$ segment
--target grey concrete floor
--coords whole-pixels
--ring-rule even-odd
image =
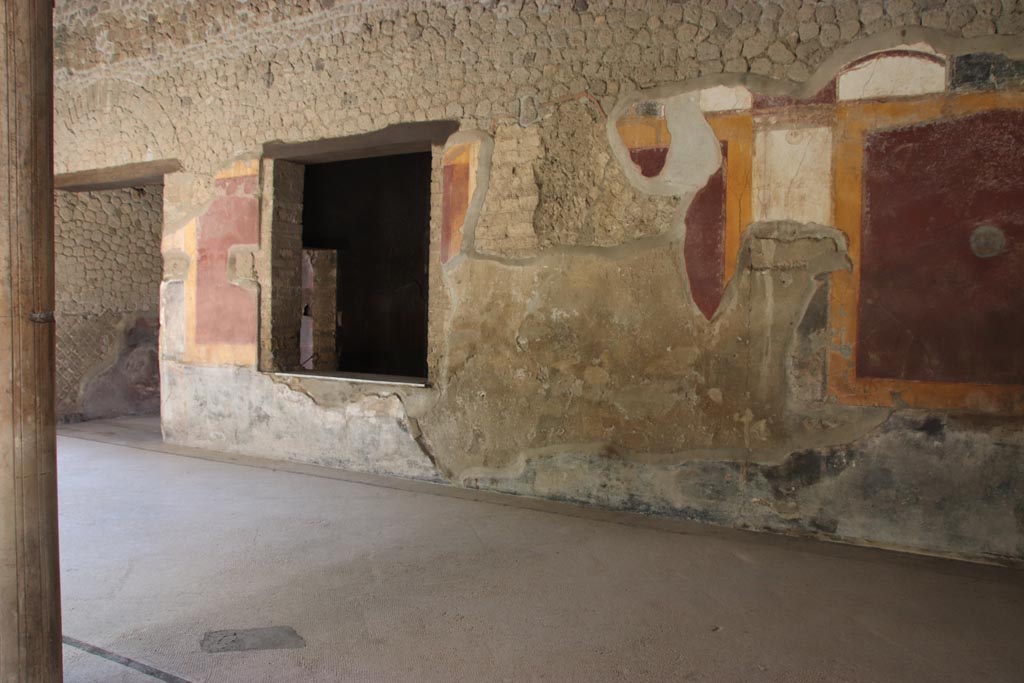
[[[1024,572],[727,530],[299,466],[274,471],[260,461],[163,446],[150,419],[87,423],[62,428],[58,448],[64,634],[110,653],[154,668],[148,676],[106,657],[65,646],[66,681],[306,682],[319,681],[1024,681]],[[290,625],[306,640],[301,649],[206,654],[199,646],[206,631]]]

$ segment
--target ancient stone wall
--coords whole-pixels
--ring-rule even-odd
[[[184,166],[165,180],[162,305],[163,433],[171,441],[792,533],[1004,561],[1024,558],[1024,385],[1008,343],[970,338],[969,302],[946,299],[938,316],[898,278],[870,291],[879,229],[906,234],[897,270],[932,279],[955,276],[943,292],[962,293],[976,280],[990,320],[1021,320],[1020,245],[1018,170],[998,176],[1024,142],[1011,122],[1023,106],[1024,6],[996,0],[807,1],[525,0],[474,2],[57,2],[56,165],[61,174],[171,158]],[[345,138],[432,120],[457,126],[460,133],[433,145],[428,388],[366,385],[272,374],[274,301],[296,298],[273,279],[277,189],[268,149],[320,140],[316,150],[339,149]],[[910,127],[909,143],[924,145],[966,125],[962,161],[985,169],[954,231],[925,208],[872,203],[891,168],[878,153]],[[972,342],[1000,350],[982,378],[954,349]],[[933,355],[918,332],[945,329],[943,315],[966,337]],[[887,320],[883,296],[922,318],[906,329]],[[999,215],[986,215],[981,198],[990,182],[1000,182]],[[865,340],[861,318],[884,336]],[[887,211],[862,219],[864,205]]]
[[[262,251],[261,280],[265,285],[262,289],[261,316],[261,365],[262,369],[295,370],[300,366],[298,337],[301,314],[301,265],[298,256],[302,250],[303,166],[282,161],[266,163],[264,170],[264,209],[261,228],[268,247]]]
[[[57,416],[64,421],[131,414],[156,414],[159,410],[159,389],[157,347],[159,285],[161,278],[162,187],[156,186],[88,192],[56,192],[55,213],[57,401]]]

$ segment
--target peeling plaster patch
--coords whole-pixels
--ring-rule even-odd
[[[165,282],[174,281],[182,281],[187,277],[191,262],[190,257],[181,249],[165,247],[163,251],[163,279]]]
[[[177,280],[163,282],[160,287],[160,339],[159,348],[161,359],[180,361],[184,359],[186,334],[184,282]]]
[[[659,464],[628,462],[606,451],[568,446],[547,458],[517,461],[505,470],[467,472],[463,485],[586,504],[774,532],[808,534],[899,549],[916,548],[999,562],[1021,556],[1021,498],[1024,494],[1024,466],[1015,454],[1024,446],[1020,421],[999,427],[972,424],[969,418],[949,419],[944,425],[924,414],[909,412],[892,416],[846,446],[793,449],[773,463],[741,462],[713,458]]]
[[[236,244],[229,246],[227,253],[227,264],[226,269],[228,282],[242,287],[252,289],[256,287],[255,257],[259,247],[255,245]]]
[[[843,71],[838,77],[838,97],[840,101],[889,97],[904,97],[943,92],[946,86],[946,64],[942,58],[928,53],[914,54],[908,51],[896,51],[872,55]]]
[[[619,120],[635,107],[639,96],[620,104],[609,118],[607,125],[608,137],[613,153],[618,160],[622,169],[635,187],[646,193],[664,196],[681,197],[693,192],[704,185],[707,181],[721,166],[720,144],[699,107],[699,94],[693,92],[661,98],[646,98],[642,102],[656,102],[664,108],[664,116],[670,142],[663,167],[655,177],[645,177],[633,160],[629,149],[618,128]]]
[[[645,178],[653,178],[660,174],[665,165],[671,141],[671,137],[665,116],[665,104],[654,99],[635,103],[629,111],[617,120],[616,129],[623,143],[629,151],[630,157],[636,167]]]
[[[164,359],[161,370],[161,412],[164,437],[169,442],[374,473],[438,481],[438,472],[411,433],[403,402],[395,395],[353,394],[352,400],[341,409],[319,405],[308,395],[249,368],[187,365]]]
[[[827,224],[832,223],[832,129],[825,127],[806,128],[760,130],[755,133],[753,180],[754,220],[790,220]]]

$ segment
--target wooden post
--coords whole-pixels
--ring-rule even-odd
[[[0,683],[46,683],[62,680],[62,658],[57,517],[54,400],[54,323],[53,172],[52,3],[44,0],[4,0],[0,7],[0,190]]]

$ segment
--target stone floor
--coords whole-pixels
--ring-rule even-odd
[[[152,420],[136,419],[66,425],[58,438],[64,629],[66,681],[163,682],[416,681],[940,681],[1020,681],[1024,675],[1024,572],[728,530],[531,500],[163,446]],[[302,648],[209,653],[200,646],[208,631],[291,626],[305,642]]]

